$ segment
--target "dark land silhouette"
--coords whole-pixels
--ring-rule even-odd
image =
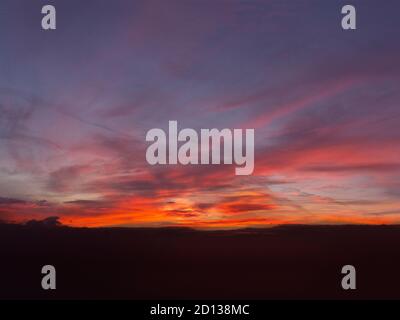
[[[182,228],[99,228],[95,229],[62,227],[52,219],[45,223],[31,223],[24,225],[0,224],[0,299],[7,299],[396,299],[400,298],[400,226],[284,226],[267,229],[248,229],[224,231],[199,231]],[[41,267],[47,264],[55,265],[57,272],[57,289],[45,291],[41,287]],[[342,277],[341,268],[347,264],[355,265],[357,272],[357,289],[345,291],[340,286]]]

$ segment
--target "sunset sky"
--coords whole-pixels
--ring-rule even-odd
[[[41,1],[2,0],[0,6],[0,221],[15,222],[58,216],[63,224],[74,226],[186,226],[198,228],[229,228],[263,226],[279,224],[400,223],[400,3],[396,0],[350,1],[357,8],[357,30],[345,31],[341,28],[341,7],[349,1],[267,1],[212,0],[106,1],[95,0]],[[235,176],[234,165],[177,165],[149,166],[145,157],[147,131],[153,128],[168,129],[168,120],[177,120],[179,128],[255,128],[255,170],[251,176]],[[52,3],[57,9],[57,30],[45,31],[41,29],[41,6]]]

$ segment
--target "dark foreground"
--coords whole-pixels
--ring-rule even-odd
[[[400,226],[293,226],[259,230],[223,231],[204,232],[187,229],[81,229],[58,227],[38,227],[11,225],[0,225],[0,299],[199,299],[400,299]],[[345,292],[341,287],[341,267],[347,264],[355,265],[357,272],[357,290]],[[55,265],[57,272],[57,290],[41,290],[41,267],[47,264]]]

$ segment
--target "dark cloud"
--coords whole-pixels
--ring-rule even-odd
[[[10,198],[0,197],[0,205],[10,205],[19,204],[23,204],[27,203],[26,201],[18,199]]]
[[[387,172],[392,173],[396,172],[400,170],[400,163],[372,163],[368,164],[364,164],[344,165],[331,165],[309,166],[300,169],[306,171],[327,172],[356,172],[360,171],[373,172]]]
[[[246,204],[236,203],[234,204],[230,204],[225,207],[228,209],[228,212],[236,213],[241,212],[246,212],[271,210],[275,208],[275,206],[270,204]]]
[[[117,200],[86,200],[78,199],[80,200],[67,201],[63,204],[76,206],[78,208],[90,208],[92,209],[111,208],[117,204]]]
[[[192,211],[186,210],[182,210],[176,209],[178,210],[168,210],[164,212],[169,216],[176,216],[180,217],[191,218],[199,216],[199,213],[194,212]]]
[[[30,220],[25,223],[26,226],[31,227],[44,227],[49,228],[58,227],[62,226],[61,222],[59,221],[59,217],[55,216],[51,216],[53,217],[48,217],[42,220]]]
[[[202,210],[209,209],[215,206],[215,203],[197,203],[196,206],[199,210]]]
[[[365,214],[368,216],[378,216],[395,215],[399,215],[400,213],[400,208],[396,210],[389,210],[383,211],[371,212]]]

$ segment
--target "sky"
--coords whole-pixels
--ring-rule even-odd
[[[221,0],[117,1],[94,0],[42,1],[2,0],[0,6],[0,221],[19,223],[56,216],[66,225],[94,227],[105,226],[184,226],[196,228],[226,228],[259,227],[281,224],[385,224],[400,223],[400,18],[400,2],[393,0],[351,0],[357,11],[357,30],[341,29],[341,9],[348,1]],[[233,128],[255,128],[255,167],[252,176],[235,176],[234,165],[149,165],[146,161],[146,132],[153,128],[167,129],[169,120],[177,120],[179,128]],[[41,7],[46,4],[54,4],[57,14],[57,30],[41,30]]]

